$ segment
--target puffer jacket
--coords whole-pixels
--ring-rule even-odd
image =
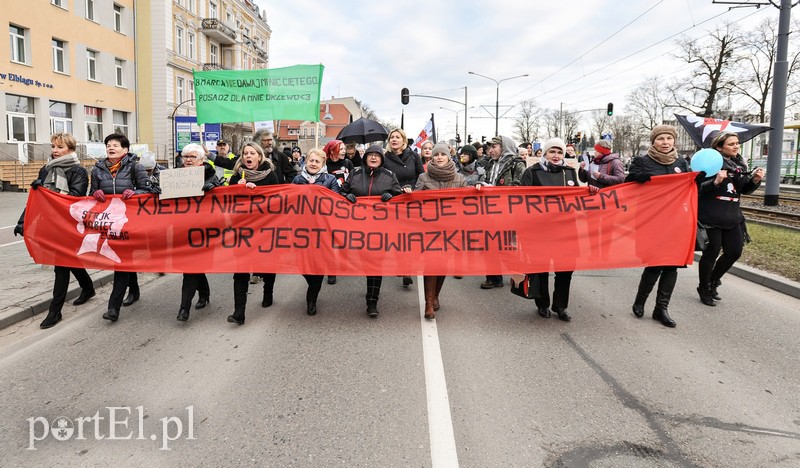
[[[558,166],[550,166],[546,171],[541,163],[537,163],[526,169],[521,180],[521,185],[526,186],[564,186],[575,187],[579,186],[576,170],[570,166],[566,165]]]
[[[761,182],[755,183],[751,174],[746,172],[746,166],[743,167],[743,163],[724,157],[722,169],[728,171],[728,177],[718,186],[713,184],[717,175],[707,178],[699,184],[698,207],[698,221],[707,227],[726,229],[731,229],[745,222],[740,209],[740,195],[749,194],[760,188]]]
[[[492,185],[499,186],[517,186],[521,184],[522,176],[526,169],[526,162],[517,156],[517,145],[509,137],[501,136],[502,140],[502,155],[496,160],[490,159],[485,167],[486,173],[486,182]]]
[[[677,173],[690,172],[689,165],[685,158],[679,156],[672,164],[666,165],[661,164],[645,154],[645,155],[635,157],[631,162],[629,169],[629,173],[625,180],[626,182],[635,181],[635,177],[639,175],[648,175],[653,176],[675,174]]]
[[[414,189],[415,191],[426,190],[434,190],[466,187],[467,185],[466,181],[463,175],[459,173],[454,173],[453,179],[449,181],[438,181],[431,178],[427,171],[419,176],[417,183]]]
[[[112,176],[106,164],[106,159],[101,160],[96,163],[92,170],[91,186],[90,193],[101,190],[106,194],[120,194],[127,189],[133,190],[137,194],[153,193],[152,183],[146,170],[141,164],[133,161],[130,155],[125,155],[122,159],[122,165],[117,172],[116,177]]]
[[[87,196],[88,182],[89,182],[88,173],[85,167],[78,165],[80,166],[74,166],[66,170],[65,173],[69,189],[68,195],[78,197]],[[46,167],[42,167],[39,172],[37,180],[43,184],[46,179],[49,171]],[[24,226],[25,208],[18,220],[17,225],[21,227]]]
[[[405,186],[415,187],[419,175],[425,172],[421,158],[410,147],[406,147],[399,156],[388,150],[384,156],[384,161],[383,166],[387,169],[394,173],[401,187],[407,187]]]
[[[484,183],[486,178],[486,171],[476,160],[471,163],[463,166],[459,161],[457,165],[459,173],[463,175],[467,184],[471,186],[476,185],[479,183]]]
[[[342,189],[339,182],[338,178],[334,175],[326,172],[318,176],[313,185],[320,185],[340,195]],[[302,174],[298,174],[293,178],[292,183],[302,185],[308,185],[309,181],[302,176]]]
[[[343,195],[352,194],[357,197],[366,196],[381,195],[384,193],[389,193],[393,195],[398,195],[402,193],[402,189],[394,173],[382,166],[375,169],[369,169],[366,165],[355,169],[348,180],[344,184],[341,192]]]
[[[599,163],[593,162],[599,166],[597,170],[601,175],[596,179],[591,177],[588,171],[589,167],[579,169],[578,175],[582,182],[586,182],[590,185],[602,188],[618,184],[623,183],[625,179],[624,165],[621,161],[618,153],[611,153],[602,158]]]

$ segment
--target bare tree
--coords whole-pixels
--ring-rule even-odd
[[[745,52],[741,58],[740,67],[737,67],[737,79],[733,83],[733,93],[749,99],[756,108],[759,122],[765,122],[767,117],[767,109],[774,79],[774,65],[777,54],[777,26],[774,21],[764,20],[757,28],[744,34],[742,44]],[[789,54],[788,79],[790,83],[793,75],[800,67],[800,48],[795,47]],[[787,108],[797,103],[798,89],[796,85],[787,89]],[[795,27],[799,26],[795,22]]]
[[[613,150],[627,158],[638,155],[644,149],[644,144],[647,140],[647,134],[649,130],[642,129],[638,118],[628,115],[618,115],[609,123],[609,129],[613,138]]]
[[[605,110],[592,111],[592,118],[593,122],[592,129],[592,136],[596,136],[599,140],[605,132],[609,129],[612,117],[607,114]]]
[[[559,137],[566,140],[572,136],[576,132],[580,122],[579,117],[574,111],[554,109],[544,113],[543,118],[547,137]]]
[[[546,110],[537,107],[533,98],[519,103],[520,109],[513,121],[514,138],[521,142],[531,142],[539,138],[540,127],[541,123],[540,121]]]
[[[646,79],[626,97],[628,105],[626,109],[627,115],[631,116],[638,124],[640,128],[649,130],[665,121],[669,111],[670,91],[664,83],[662,79],[656,76],[653,76]]]
[[[688,80],[680,80],[669,87],[675,106],[705,117],[711,117],[714,113],[718,97],[721,91],[733,89],[733,70],[739,57],[734,54],[734,49],[739,46],[742,41],[740,32],[728,22],[724,27],[710,32],[705,39],[700,40],[684,37],[678,40],[681,51],[676,56],[694,67]]]

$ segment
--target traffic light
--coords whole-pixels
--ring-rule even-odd
[[[472,143],[473,140],[471,135],[472,134],[468,135],[468,139],[467,141],[468,143]]]
[[[486,137],[484,136],[481,137],[481,141],[484,145],[486,141]]]
[[[401,93],[401,103],[406,106],[409,102],[409,89],[407,88],[402,88]]]
[[[457,144],[460,144],[461,140],[460,134],[456,134],[456,136],[455,140]]]
[[[582,137],[582,132],[577,132],[575,136],[575,142],[578,143],[581,141]]]
[[[613,114],[613,103],[608,103],[607,108],[607,114],[608,116],[612,116]]]

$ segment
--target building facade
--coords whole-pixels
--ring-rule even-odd
[[[49,156],[49,137],[52,133],[65,131],[73,134],[81,145],[81,151],[99,152],[105,135],[118,131],[125,134],[133,141],[138,140],[134,30],[134,0],[36,0],[4,2],[0,14],[0,22],[8,28],[9,40],[6,47],[0,48],[0,97],[3,103],[0,131],[0,159],[43,160]]]
[[[137,0],[137,71],[140,85],[138,104],[140,119],[140,134],[142,141],[153,142],[158,154],[173,155],[175,149],[174,116],[196,116],[195,94],[192,74],[193,70],[248,70],[268,68],[269,62],[268,54],[271,31],[266,20],[266,14],[248,0]],[[232,140],[234,148],[238,147],[237,143],[242,137],[253,134],[253,123],[224,124],[222,130],[223,137]]]

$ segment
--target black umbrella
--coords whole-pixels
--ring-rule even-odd
[[[382,141],[386,140],[388,136],[388,131],[383,125],[376,121],[362,117],[344,127],[338,134],[336,138],[346,143],[360,143],[364,144],[369,142]]]

